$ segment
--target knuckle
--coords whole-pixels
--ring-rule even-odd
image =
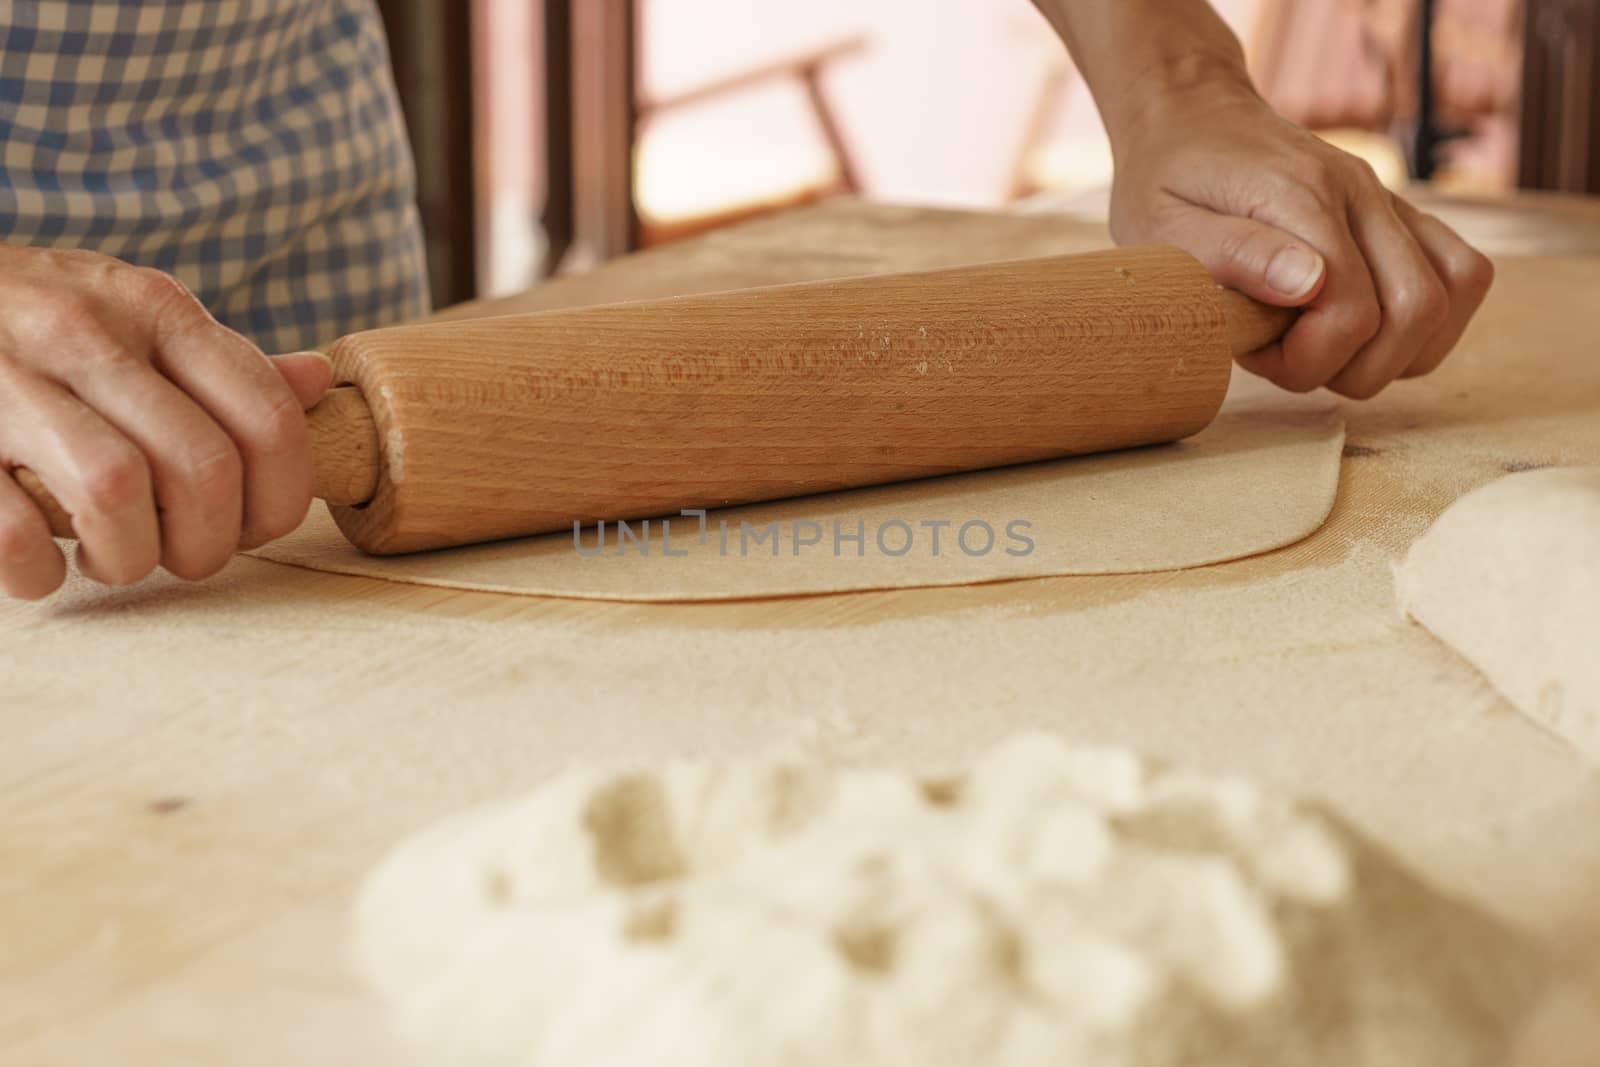
[[[1348,181],[1359,187],[1367,187],[1382,188],[1382,183],[1381,179],[1372,163],[1366,159],[1355,155],[1346,155],[1342,162],[1348,177]]]
[[[96,569],[93,577],[104,584],[115,586],[125,586],[132,585],[142,580],[155,570],[158,562],[151,560],[137,560],[110,565]]]
[[[129,283],[132,295],[148,308],[159,331],[169,336],[179,336],[215,325],[215,320],[196,296],[178,279],[157,269],[135,268],[135,273]]]
[[[198,301],[186,286],[174,276],[153,268],[130,267],[125,275],[124,282],[134,296],[149,300],[163,306],[168,302],[181,305],[197,305]]]
[[[1358,400],[1366,400],[1371,399],[1379,394],[1388,382],[1371,376],[1361,375],[1339,381],[1334,388],[1336,392],[1351,399]]]
[[[103,513],[116,513],[135,505],[149,497],[149,471],[143,456],[130,447],[111,451],[106,455],[92,461],[86,466],[81,479],[86,504],[93,510]]]
[[[45,249],[43,253],[49,265],[55,270],[89,275],[99,280],[107,270],[125,268],[126,264],[114,257],[86,248],[76,248],[69,247]]]
[[[191,490],[203,505],[214,507],[226,503],[238,494],[243,474],[242,460],[230,441],[218,433],[216,439],[190,448],[184,456],[181,468],[185,479]]]
[[[87,295],[72,289],[49,287],[34,287],[19,304],[23,312],[32,325],[36,334],[52,338],[85,332],[95,320],[95,311]]]
[[[253,442],[260,458],[270,461],[290,457],[302,448],[305,440],[305,416],[295,398],[291,395],[266,410],[257,425]],[[306,477],[300,491],[291,497],[285,495],[275,506],[251,509],[246,533],[247,539],[255,543],[264,543],[293,532],[304,519],[312,500],[310,479]]]
[[[1479,300],[1492,288],[1495,277],[1495,268],[1493,262],[1487,255],[1469,246],[1464,246],[1460,254],[1447,260],[1446,268],[1450,284]]]
[[[0,567],[12,567],[27,563],[37,556],[40,545],[40,535],[34,524],[15,516],[0,516]]]
[[[114,373],[142,361],[119,340],[102,317],[103,309],[81,293],[57,290],[37,290],[25,306],[27,339],[36,346],[32,354],[16,353],[15,363],[39,367],[42,363],[74,379],[79,373]]]
[[[1298,394],[1307,394],[1315,391],[1322,384],[1314,375],[1287,373],[1276,383],[1282,388],[1290,392]]]
[[[1364,381],[1354,381],[1347,383],[1341,383],[1333,389],[1338,394],[1350,399],[1360,401],[1370,400],[1378,395],[1384,387],[1385,383]]]
[[[1413,379],[1427,376],[1439,368],[1444,360],[1444,355],[1433,357],[1409,367],[1399,376],[1404,379]]]
[[[82,368],[95,375],[110,375],[125,372],[132,368],[148,366],[143,360],[113,338],[97,330],[90,330],[83,333],[75,347]]]
[[[1315,367],[1303,364],[1286,363],[1275,378],[1275,383],[1287,391],[1302,394],[1312,392],[1324,384],[1327,376]]]
[[[264,407],[246,431],[251,446],[267,456],[279,456],[292,452],[304,440],[306,432],[306,416],[297,399],[285,386],[281,395]]]
[[[1352,353],[1376,337],[1384,323],[1382,311],[1376,301],[1362,300],[1330,312],[1330,324],[1335,335]]]
[[[249,540],[256,545],[267,543],[294,532],[304,520],[311,502],[311,496],[307,493],[297,508],[283,506],[262,514],[252,522],[249,532]]]
[[[1248,269],[1260,270],[1265,268],[1265,261],[1261,249],[1255,240],[1253,232],[1240,227],[1236,229],[1224,229],[1217,238],[1216,252],[1224,261]]]
[[[1442,326],[1449,314],[1449,296],[1442,283],[1435,279],[1401,289],[1395,296],[1389,309],[1403,326],[1432,330]]]
[[[1326,209],[1331,210],[1344,202],[1345,198],[1344,182],[1337,169],[1321,159],[1311,157],[1300,162],[1291,170],[1291,177],[1295,185],[1310,195]]]
[[[1366,400],[1375,397],[1387,386],[1400,368],[1388,367],[1372,358],[1360,358],[1344,368],[1329,381],[1328,388],[1335,393],[1353,400]]]
[[[211,577],[224,568],[231,558],[231,553],[225,552],[206,556],[196,555],[191,557],[162,559],[162,567],[176,577],[185,581],[201,581]]]

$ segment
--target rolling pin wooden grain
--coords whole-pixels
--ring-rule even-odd
[[[348,539],[370,554],[393,554],[552,531],[599,520],[637,519],[1177,440],[1205,428],[1222,404],[1233,357],[1277,340],[1295,315],[1218,288],[1197,261],[1177,249],[1157,247],[1121,250],[369,331],[344,337],[330,351],[337,379],[344,383],[310,413],[318,488]],[[72,536],[70,520],[36,478],[18,472],[60,536]]]

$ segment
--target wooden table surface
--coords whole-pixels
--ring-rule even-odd
[[[1043,727],[1286,784],[1329,800],[1443,885],[1537,932],[1552,929],[1559,906],[1600,884],[1600,780],[1565,746],[1514,714],[1464,664],[1395,614],[1386,569],[1456,495],[1509,470],[1549,463],[1600,463],[1600,332],[1588,315],[1600,277],[1600,214],[1592,204],[1546,199],[1462,209],[1463,228],[1521,255],[1549,244],[1564,254],[1500,260],[1500,285],[1458,356],[1440,373],[1347,409],[1350,433],[1338,504],[1327,526],[1302,544],[1247,561],[1175,574],[1049,579],[980,586],[712,605],[643,605],[512,598],[320,574],[243,557],[202,586],[156,577],[130,590],[102,590],[79,581],[45,604],[0,606],[0,1065],[352,1065],[391,1058],[379,1011],[344,965],[345,913],[360,876],[398,836],[469,803],[525,788],[573,758],[796,748],[834,758],[952,764],[1013,729]],[[1104,227],[1062,217],[958,215],[839,202],[712,235],[465,313],[482,313],[1102,246]],[[1121,651],[1112,663],[1074,652],[1111,639]]]

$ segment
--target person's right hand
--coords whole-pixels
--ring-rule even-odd
[[[0,589],[11,596],[35,600],[52,592],[65,578],[65,562],[43,514],[10,474],[18,466],[32,470],[73,518],[80,571],[109,585],[133,583],[160,565],[178,577],[198,580],[219,571],[238,549],[263,543],[295,529],[309,508],[313,478],[305,411],[325,394],[331,374],[326,358],[312,352],[269,358],[246,339],[218,323],[180,282],[164,274],[91,252],[0,246]]]
[[[1240,366],[1297,393],[1324,387],[1349,398],[1369,399],[1396,380],[1429,374],[1444,361],[1485,299],[1495,273],[1491,261],[1442,222],[1387,191],[1368,164],[1314,137],[1270,110],[1240,72],[1152,97],[1136,118],[1116,131],[1118,162],[1112,201],[1112,231],[1119,243],[1173,243],[1198,258],[1218,282],[1265,303],[1306,309],[1282,342],[1239,358]]]

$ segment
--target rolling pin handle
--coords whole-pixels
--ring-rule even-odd
[[[1248,354],[1281,340],[1300,316],[1300,308],[1284,308],[1264,304],[1234,290],[1219,287],[1218,298],[1227,321],[1231,350],[1234,357]]]
[[[382,465],[382,455],[378,432],[371,409],[357,387],[342,385],[331,389],[320,403],[307,413],[315,463],[314,495],[333,506],[365,504],[376,496]]]
[[[376,494],[381,466],[381,451],[373,415],[358,388],[343,386],[332,389],[307,415],[315,462],[314,494],[332,504],[362,505]],[[76,538],[70,515],[30,469],[18,467],[11,472],[18,485],[30,496],[46,518],[55,537]]]

